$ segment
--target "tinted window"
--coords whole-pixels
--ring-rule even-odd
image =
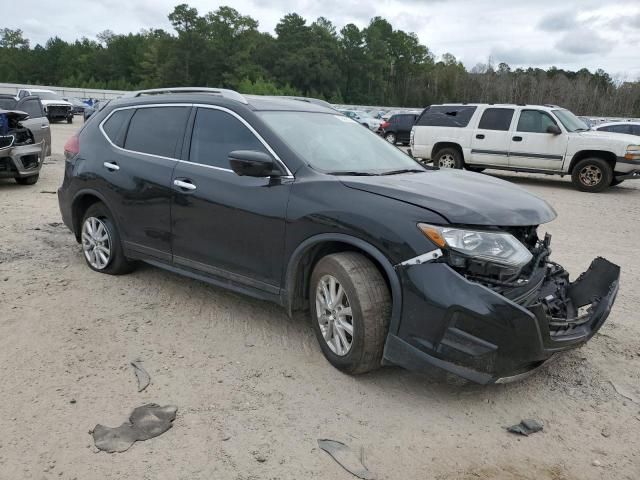
[[[23,111],[29,114],[30,118],[38,118],[43,116],[41,105],[39,100],[35,99],[31,99],[23,102],[22,103],[19,108]]]
[[[517,127],[517,131],[521,132],[540,133],[547,133],[547,128],[551,125],[556,125],[555,121],[545,112],[536,110],[522,110],[520,116]]]
[[[123,148],[125,130],[128,123],[135,110],[131,109],[127,110],[121,110],[114,112],[102,126],[104,132],[111,141],[116,145]]]
[[[189,160],[193,162],[216,167],[230,169],[228,154],[235,150],[253,150],[268,153],[256,136],[240,121],[228,113],[213,109],[198,109],[193,129]]]
[[[429,106],[422,114],[418,120],[416,125],[423,126],[434,126],[457,127],[466,127],[476,109],[475,106],[441,106]]]
[[[152,108],[139,108],[132,117],[128,131],[126,135],[125,148],[129,150],[173,158],[176,156],[176,149],[179,143],[181,144],[185,127],[190,110],[188,107],[152,107]]]
[[[619,133],[625,133],[627,134],[631,132],[630,126],[628,125],[614,125],[609,127],[608,131]]]
[[[478,126],[479,129],[508,131],[509,129],[514,112],[514,109],[504,108],[489,108],[484,111]]]
[[[2,109],[11,110],[15,109],[17,101],[13,98],[0,98],[0,108]]]
[[[597,131],[608,131],[606,132],[612,131],[610,126],[606,126],[606,127],[597,128]]]
[[[640,136],[640,125],[632,125],[631,128],[631,134]]]

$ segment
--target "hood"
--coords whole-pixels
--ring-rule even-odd
[[[69,102],[61,99],[59,100],[47,100],[41,99],[41,102],[43,106],[56,105],[66,106],[70,106],[71,108],[72,104]]]
[[[526,226],[544,224],[556,218],[556,213],[546,201],[509,182],[485,175],[458,170],[442,169],[423,172],[384,176],[340,177],[342,183],[351,188],[384,196],[431,210],[446,218],[452,224],[492,226]]]
[[[19,122],[27,118],[28,118],[29,114],[23,111],[15,110],[8,110],[0,109],[0,115],[3,115],[10,119],[14,119]]]
[[[598,141],[598,140],[602,141],[603,140],[612,141],[627,145],[633,144],[635,145],[640,144],[640,138],[637,136],[629,134],[612,132],[602,131],[585,131],[583,132],[575,132],[580,138]]]

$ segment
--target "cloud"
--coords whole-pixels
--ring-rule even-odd
[[[565,31],[575,28],[578,24],[575,13],[569,12],[558,12],[556,13],[552,13],[545,16],[539,21],[537,25],[539,29],[550,32]]]
[[[616,42],[605,38],[600,35],[593,29],[585,27],[581,27],[567,32],[555,43],[555,47],[559,50],[567,53],[576,55],[605,54],[611,52]]]
[[[536,50],[524,48],[502,47],[496,47],[491,52],[491,57],[495,64],[503,62],[517,66],[544,66],[553,65],[567,60],[567,56],[560,53],[554,49],[544,49]]]

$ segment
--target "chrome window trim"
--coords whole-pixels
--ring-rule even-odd
[[[119,111],[132,109],[147,108],[173,107],[206,108],[222,111],[231,115],[240,121],[258,140],[274,158],[287,174],[277,178],[288,179],[295,179],[294,175],[271,147],[257,131],[243,118],[235,112],[227,108],[215,105],[192,103],[153,103],[155,104],[133,105],[113,109],[99,124],[99,129],[104,137],[113,148],[124,152],[158,158],[166,160],[171,160],[176,162],[199,166],[225,172],[233,172],[233,170],[181,159],[127,149],[114,144],[104,130],[103,126],[113,114]]]

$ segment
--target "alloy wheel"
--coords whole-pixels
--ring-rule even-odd
[[[593,187],[597,185],[601,182],[603,177],[603,173],[601,169],[597,166],[593,165],[587,165],[580,171],[579,176],[580,180],[583,185],[589,187]]]
[[[390,133],[385,136],[385,138],[389,143],[394,144],[396,140],[396,136],[394,134]]]
[[[440,157],[438,161],[438,166],[441,168],[455,168],[456,164],[455,159],[453,155],[449,153],[446,153],[441,156]]]
[[[88,217],[85,221],[82,228],[82,244],[84,255],[91,266],[97,270],[102,270],[107,267],[111,259],[112,243],[106,226],[101,219],[94,217]]]
[[[330,275],[324,275],[318,283],[316,291],[316,309],[317,319],[324,340],[333,353],[339,356],[344,356],[348,354],[351,349],[353,342],[354,326],[351,307],[346,293],[343,287],[336,278]]]

